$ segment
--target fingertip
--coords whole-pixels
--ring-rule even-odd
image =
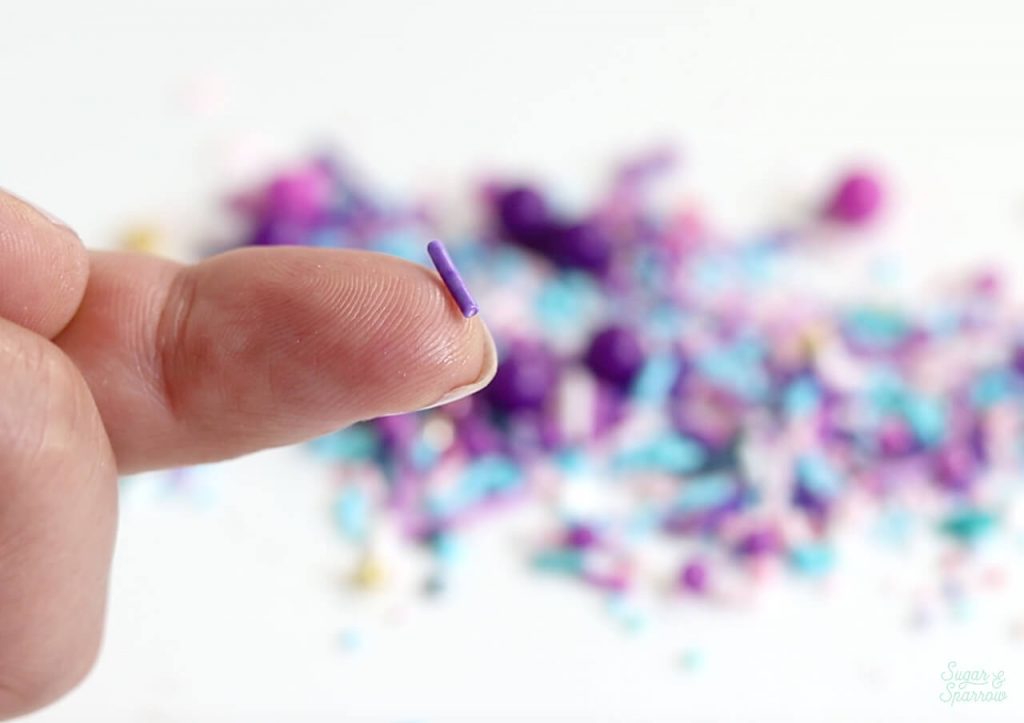
[[[0,258],[4,259],[0,271],[0,316],[47,338],[53,338],[70,322],[82,301],[87,283],[89,270],[88,252],[75,232],[52,216],[14,195],[0,191]]]
[[[467,369],[474,365],[474,360],[478,360],[478,371],[467,379],[452,380],[453,386],[438,399],[417,411],[434,408],[460,400],[484,389],[492,380],[496,372],[498,359],[494,340],[485,322],[475,312],[469,323],[473,326],[471,341],[467,346],[466,352],[471,361],[467,362]]]
[[[347,323],[350,334],[365,339],[366,345],[356,354],[360,360],[343,365],[347,378],[345,386],[358,392],[349,397],[356,420],[435,407],[468,396],[487,385],[496,371],[497,357],[493,339],[483,319],[478,315],[467,318],[441,278],[428,268],[394,257],[377,254],[365,254],[367,279],[374,278],[366,286],[366,298],[356,302],[353,306],[373,311],[367,316]]]

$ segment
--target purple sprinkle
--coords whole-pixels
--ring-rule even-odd
[[[600,540],[598,533],[590,526],[580,524],[576,524],[569,527],[564,536],[564,544],[568,547],[576,549],[588,549],[595,546]]]
[[[465,318],[471,318],[478,313],[479,308],[454,264],[447,250],[442,242],[435,240],[428,243],[427,250],[438,272]]]
[[[878,177],[866,170],[854,170],[841,179],[833,191],[824,209],[824,215],[829,219],[838,223],[853,226],[862,225],[872,220],[878,213],[883,202],[884,189]]]
[[[697,594],[704,593],[708,587],[708,571],[704,564],[698,560],[692,560],[684,566],[679,577],[679,583],[684,589]]]

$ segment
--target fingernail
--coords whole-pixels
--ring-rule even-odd
[[[71,227],[61,219],[37,205],[18,195],[4,188],[0,188],[0,192],[12,198],[21,204],[29,208],[37,214],[41,216],[51,223],[71,231]]]
[[[437,401],[419,410],[423,411],[447,404],[462,399],[475,393],[487,386],[493,378],[497,369],[497,354],[493,338],[485,324],[481,323],[485,337],[484,359],[481,368],[481,375],[474,381],[449,391]]]

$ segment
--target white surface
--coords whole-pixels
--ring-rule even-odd
[[[371,172],[401,192],[446,187],[481,168],[518,168],[554,177],[568,186],[589,183],[610,153],[658,140],[678,141],[689,156],[687,182],[726,223],[748,223],[818,187],[837,164],[864,156],[891,172],[899,204],[885,234],[927,249],[940,269],[985,256],[1019,269],[1024,231],[1024,7],[1018,2],[575,2],[209,2],[0,2],[0,182],[65,218],[93,245],[105,245],[126,220],[202,216],[219,191],[251,169],[309,148],[313,139],[338,140]],[[715,612],[684,607],[637,639],[621,634],[582,592],[522,578],[514,543],[515,523],[482,534],[472,555],[465,588],[451,602],[408,611],[402,625],[386,624],[390,612],[341,598],[344,551],[325,520],[330,478],[295,450],[283,450],[204,472],[200,487],[220,499],[203,513],[185,499],[150,500],[145,484],[126,494],[106,647],[97,670],[81,689],[33,721],[46,722],[366,721],[997,720],[1024,718],[1024,649],[1007,636],[1007,609],[1022,598],[985,599],[970,622],[944,623],[915,635],[877,589],[876,563],[926,575],[909,561],[853,552],[830,596],[778,585],[750,612]],[[939,703],[940,674],[949,659],[1007,672],[1009,700],[999,706],[946,708]],[[698,673],[682,674],[675,660],[688,646],[702,650],[707,662]],[[355,625],[365,632],[360,651],[339,652],[338,632]]]

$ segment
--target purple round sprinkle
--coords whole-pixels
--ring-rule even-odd
[[[535,247],[540,238],[550,225],[550,217],[546,202],[539,192],[529,186],[514,186],[498,192],[494,200],[495,211],[502,230],[512,239],[531,247]]]
[[[280,176],[271,183],[266,192],[267,212],[275,219],[285,218],[306,221],[322,216],[330,204],[333,190],[333,181],[327,170],[318,165],[313,165],[308,168]]]
[[[575,549],[588,549],[596,545],[599,541],[599,535],[592,527],[581,524],[574,524],[565,532],[564,541],[565,546]]]
[[[543,344],[526,342],[511,345],[501,356],[502,358],[492,383],[486,388],[485,393],[494,406],[505,412],[517,412],[531,410],[541,410],[554,391],[559,375],[559,366],[554,356]]]
[[[741,539],[735,548],[737,553],[744,556],[758,556],[778,552],[782,547],[782,540],[779,532],[771,527],[750,532]]]
[[[835,222],[853,226],[862,225],[872,220],[881,209],[883,198],[883,189],[880,181],[875,175],[863,170],[856,170],[849,173],[841,179],[835,188],[823,211],[825,217]]]
[[[583,222],[562,227],[552,232],[549,252],[555,262],[564,267],[581,269],[596,274],[604,274],[610,268],[612,253],[611,239],[593,222]]]
[[[585,362],[595,376],[621,389],[628,388],[644,364],[645,355],[638,337],[632,330],[623,326],[610,326],[595,334],[585,355]]]
[[[679,577],[679,585],[684,589],[693,593],[702,594],[707,590],[708,582],[708,572],[706,566],[698,560],[692,560],[685,565],[681,571]]]
[[[427,247],[428,252],[438,272],[465,318],[469,318],[477,314],[479,309],[445,247],[440,241],[434,240],[429,243]]]

